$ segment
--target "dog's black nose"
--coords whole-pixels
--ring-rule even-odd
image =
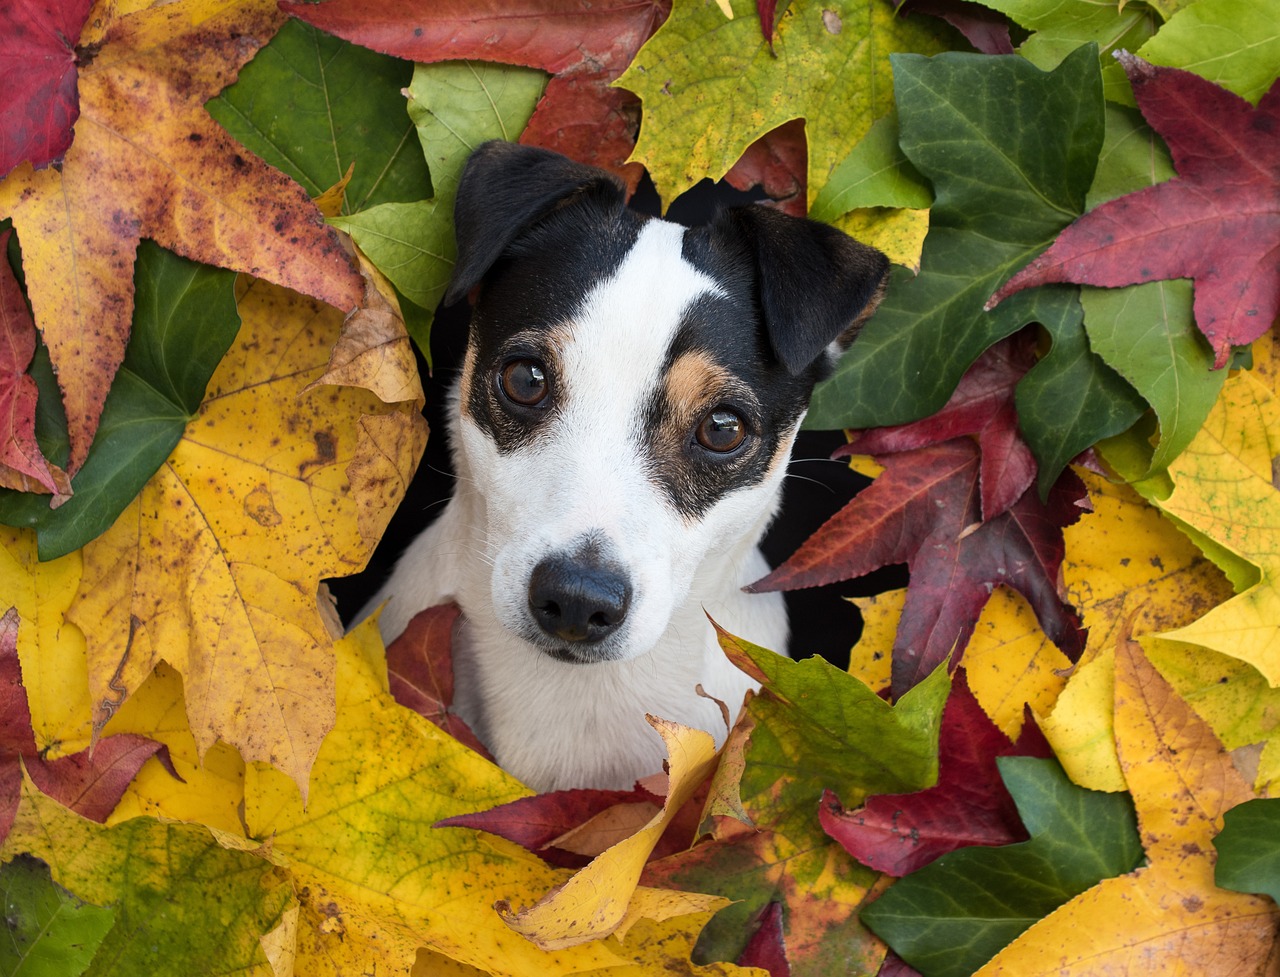
[[[631,587],[626,577],[611,566],[588,557],[553,556],[541,561],[531,573],[528,594],[530,611],[541,629],[547,634],[562,641],[593,643],[601,641],[616,629],[625,618],[631,595]]]

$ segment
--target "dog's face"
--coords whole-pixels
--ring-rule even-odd
[[[873,306],[884,271],[883,258],[829,229],[768,213],[742,213],[693,230],[629,213],[608,176],[538,151],[491,143],[474,157],[459,193],[459,264],[450,295],[477,291],[459,398],[459,470],[485,502],[486,555],[492,562],[492,598],[497,617],[507,629],[560,661],[586,663],[634,658],[650,650],[666,630],[674,610],[696,592],[700,567],[724,574],[753,547],[773,513],[788,454],[814,384],[828,368],[829,346]],[[835,316],[808,298],[790,328],[769,321],[790,298],[812,288],[813,255],[802,253],[815,237],[867,266],[843,274],[866,293]],[[771,288],[762,269],[761,237],[780,236],[769,243],[793,251],[776,258],[782,265],[803,264],[805,280]],[[522,175],[531,204],[504,201]]]

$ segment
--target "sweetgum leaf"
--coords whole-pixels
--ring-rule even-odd
[[[383,202],[417,200],[430,195],[430,177],[416,141],[401,92],[411,81],[412,65],[328,35],[300,20],[289,20],[240,73],[235,83],[205,104],[208,112],[248,149],[299,182],[313,199],[341,180],[351,162],[357,164],[344,194],[343,213],[356,212]]]
[[[918,277],[896,270],[886,298],[828,381],[816,388],[806,425],[817,428],[840,427],[866,428],[910,422],[941,409],[969,365],[990,345],[1034,320],[1046,326],[1054,339],[1054,350],[1036,373],[1040,384],[1054,389],[1053,404],[1023,419],[1022,430],[1040,462],[1040,492],[1044,495],[1067,460],[1102,437],[1130,427],[1141,409],[1128,385],[1087,350],[1075,292],[1065,289],[1042,295],[1039,302],[983,312],[984,289],[995,286],[1047,245],[1082,211],[1103,136],[1101,81],[1094,50],[1083,47],[1046,74],[1015,55],[992,57],[950,53],[927,59],[911,55],[892,56],[902,151],[932,186],[936,195]]]
[[[8,977],[44,977],[48,975],[79,977],[89,965],[107,933],[115,923],[115,911],[109,906],[100,907],[85,903],[52,881],[48,866],[28,856],[21,855],[0,867],[0,908],[7,924],[7,938],[0,940],[0,971]]]
[[[859,809],[847,811],[829,791],[819,812],[824,829],[863,864],[895,876],[907,875],[950,851],[973,845],[1007,845],[1027,838],[1011,797],[998,776],[997,757],[1014,754],[1047,757],[1051,752],[1033,723],[1028,723],[1018,744],[1013,744],[991,721],[976,700],[960,670],[944,710],[939,743],[939,776],[937,785],[916,793],[873,796]]]
[[[1218,852],[1214,880],[1219,887],[1247,893],[1265,893],[1280,903],[1280,798],[1266,798],[1247,801],[1225,812],[1223,829],[1214,839],[1213,843]]]
[[[754,591],[799,589],[859,577],[882,566],[906,562],[911,580],[893,649],[892,690],[899,697],[936,668],[950,654],[960,655],[994,586],[1002,583],[1019,591],[1032,606],[1046,634],[1070,656],[1079,651],[1079,635],[1074,619],[1057,594],[1056,580],[1064,549],[1061,530],[1079,517],[1086,494],[1077,476],[1065,472],[1042,504],[1030,490],[996,518],[982,522],[979,503],[980,454],[977,445],[966,437],[877,458],[886,471],[811,536],[786,562],[750,587]]]
[[[1195,321],[1213,347],[1218,369],[1227,363],[1233,346],[1251,342],[1265,331],[1280,312],[1280,266],[1273,257],[1280,244],[1280,210],[1276,203],[1280,169],[1280,150],[1273,132],[1280,123],[1280,87],[1273,85],[1254,109],[1247,101],[1185,70],[1157,67],[1124,52],[1117,54],[1129,77],[1143,115],[1169,146],[1179,177],[1100,205],[1067,228],[1052,245],[991,296],[989,309],[1022,289],[1053,282],[1072,282],[1117,287],[1170,278],[1190,278],[1195,282]]]
[[[1103,879],[1130,872],[1143,858],[1133,807],[1128,795],[1090,791],[1074,786],[1053,759],[1006,757],[997,760],[1001,775],[1032,838],[1018,844],[995,848],[973,847],[952,852],[899,881],[861,914],[864,921],[924,977],[966,977],[1033,923]]]
[[[241,322],[235,304],[234,273],[186,260],[146,240],[140,243],[135,271],[135,308],[133,326],[125,357],[106,401],[94,445],[85,464],[72,479],[73,496],[58,508],[50,508],[47,498],[0,490],[0,522],[37,531],[41,560],[51,560],[77,550],[109,528],[171,452],[202,401],[209,379],[234,339]]]
[[[61,0],[51,3],[6,3],[0,10],[0,88],[6,95],[0,103],[0,180],[20,163],[27,161],[39,169],[62,156],[70,144],[79,111],[76,45],[93,3],[89,0]]]

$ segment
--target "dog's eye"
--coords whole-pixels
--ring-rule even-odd
[[[740,446],[746,437],[746,425],[742,418],[735,412],[723,406],[712,410],[702,419],[695,430],[695,438],[701,446],[711,451],[721,453],[731,452]]]
[[[547,396],[549,389],[545,368],[541,362],[533,359],[518,359],[510,362],[503,367],[499,375],[499,385],[504,396],[517,405],[528,407],[535,407],[544,401]]]

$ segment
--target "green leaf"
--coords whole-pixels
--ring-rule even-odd
[[[531,69],[475,62],[446,62],[416,66],[410,88],[409,112],[431,172],[435,198],[406,203],[387,203],[330,222],[348,232],[363,252],[396,287],[401,294],[430,313],[436,308],[447,286],[454,265],[453,202],[461,172],[472,149],[489,139],[517,140],[528,121],[546,84],[547,74]],[[414,339],[425,350],[423,337],[430,323],[415,311]]]
[[[762,677],[763,689],[747,707],[755,722],[741,784],[743,799],[769,794],[780,781],[786,782],[786,807],[812,818],[824,788],[836,791],[848,807],[869,793],[900,793],[923,789],[937,781],[937,744],[942,712],[951,684],[944,664],[891,706],[864,683],[818,656],[796,661],[723,633],[720,640],[733,660],[750,660],[749,672]]]
[[[60,507],[50,510],[47,497],[0,489],[0,523],[36,529],[41,560],[51,560],[80,548],[106,530],[167,458],[202,401],[209,378],[236,335],[240,321],[234,298],[235,273],[189,261],[144,240],[139,247],[135,276],[135,308],[133,326],[125,358],[111,387],[88,459],[72,481],[73,497]],[[48,444],[53,421],[43,407],[39,425]],[[45,395],[53,374],[46,375],[40,402],[55,400]]]
[[[1031,840],[1010,846],[962,848],[901,879],[861,914],[864,922],[925,977],[967,977],[1028,927],[1100,880],[1130,872],[1143,858],[1133,806],[1128,795],[1090,791],[1073,785],[1056,761],[1027,757],[1004,757],[997,760],[1004,781],[1014,799]]]
[[[1099,70],[1093,48],[1081,48],[1051,72],[1042,72],[1018,56],[995,57],[949,53],[930,59],[909,55],[893,56],[902,150],[932,185],[936,196],[918,277],[896,268],[886,298],[830,378],[816,389],[805,425],[814,428],[890,426],[915,420],[941,409],[965,371],[987,347],[1035,320],[1047,325],[1061,354],[1043,363],[1023,401],[1039,400],[1047,387],[1067,399],[1022,421],[1024,432],[1038,454],[1041,489],[1056,479],[1068,440],[1076,451],[1130,425],[1138,413],[1132,392],[1084,347],[1075,289],[1023,293],[985,313],[982,308],[997,286],[1051,243],[1082,211],[1104,133]]]
[[[876,121],[867,134],[847,157],[835,167],[828,182],[820,190],[807,215],[814,220],[831,222],[852,210],[867,207],[925,209],[932,203],[932,194],[926,182],[902,153],[898,144],[898,128],[896,115],[891,114]]]
[[[115,922],[115,913],[110,907],[98,907],[83,902],[53,882],[47,865],[29,856],[18,856],[0,868],[0,902],[7,927],[6,938],[0,938],[0,972],[9,977],[79,977],[88,967],[104,938]]]
[[[734,17],[728,20],[718,5],[697,0],[676,0],[669,18],[640,51],[616,84],[637,94],[644,104],[640,136],[632,158],[645,164],[662,198],[668,202],[703,178],[721,179],[754,140],[790,120],[804,117],[811,199],[872,125],[892,108],[892,87],[887,55],[890,51],[937,52],[946,48],[947,28],[931,18],[898,16],[891,5],[850,0],[794,0],[778,13],[772,46],[763,38],[756,6],[749,0],[733,0]]]
[[[87,977],[182,977],[232,973],[263,974],[271,972],[259,939],[277,925],[284,910],[295,900],[288,875],[255,854],[221,848],[208,829],[200,825],[165,823],[143,816],[109,828],[84,819],[39,792],[26,780],[14,826],[3,849],[5,853],[26,852],[48,863],[54,880],[91,903],[113,906],[116,920],[86,972]]]
[[[1149,7],[1142,2],[1116,3],[1099,3],[1094,0],[979,0],[983,5],[1002,12],[1033,33],[1018,49],[1019,53],[1040,68],[1047,70],[1057,66],[1073,51],[1085,44],[1095,43],[1108,64],[1110,51],[1119,48],[1132,51],[1153,35],[1159,26],[1159,19]]]
[[[1280,0],[1199,0],[1173,15],[1162,29],[1139,49],[1138,53],[1151,63],[1189,70],[1256,103],[1280,73]]]
[[[1215,870],[1215,882],[1219,887],[1242,892],[1265,894],[1280,903],[1280,798],[1267,798],[1248,801],[1227,811],[1224,817],[1224,828],[1213,841],[1218,854]]]
[[[413,201],[431,193],[429,173],[415,142],[402,91],[411,78],[411,64],[332,37],[299,20],[291,19],[240,73],[236,83],[205,105],[210,114],[247,148],[300,183],[313,198],[338,182],[353,161],[356,167],[346,191],[345,214],[390,201]]]

